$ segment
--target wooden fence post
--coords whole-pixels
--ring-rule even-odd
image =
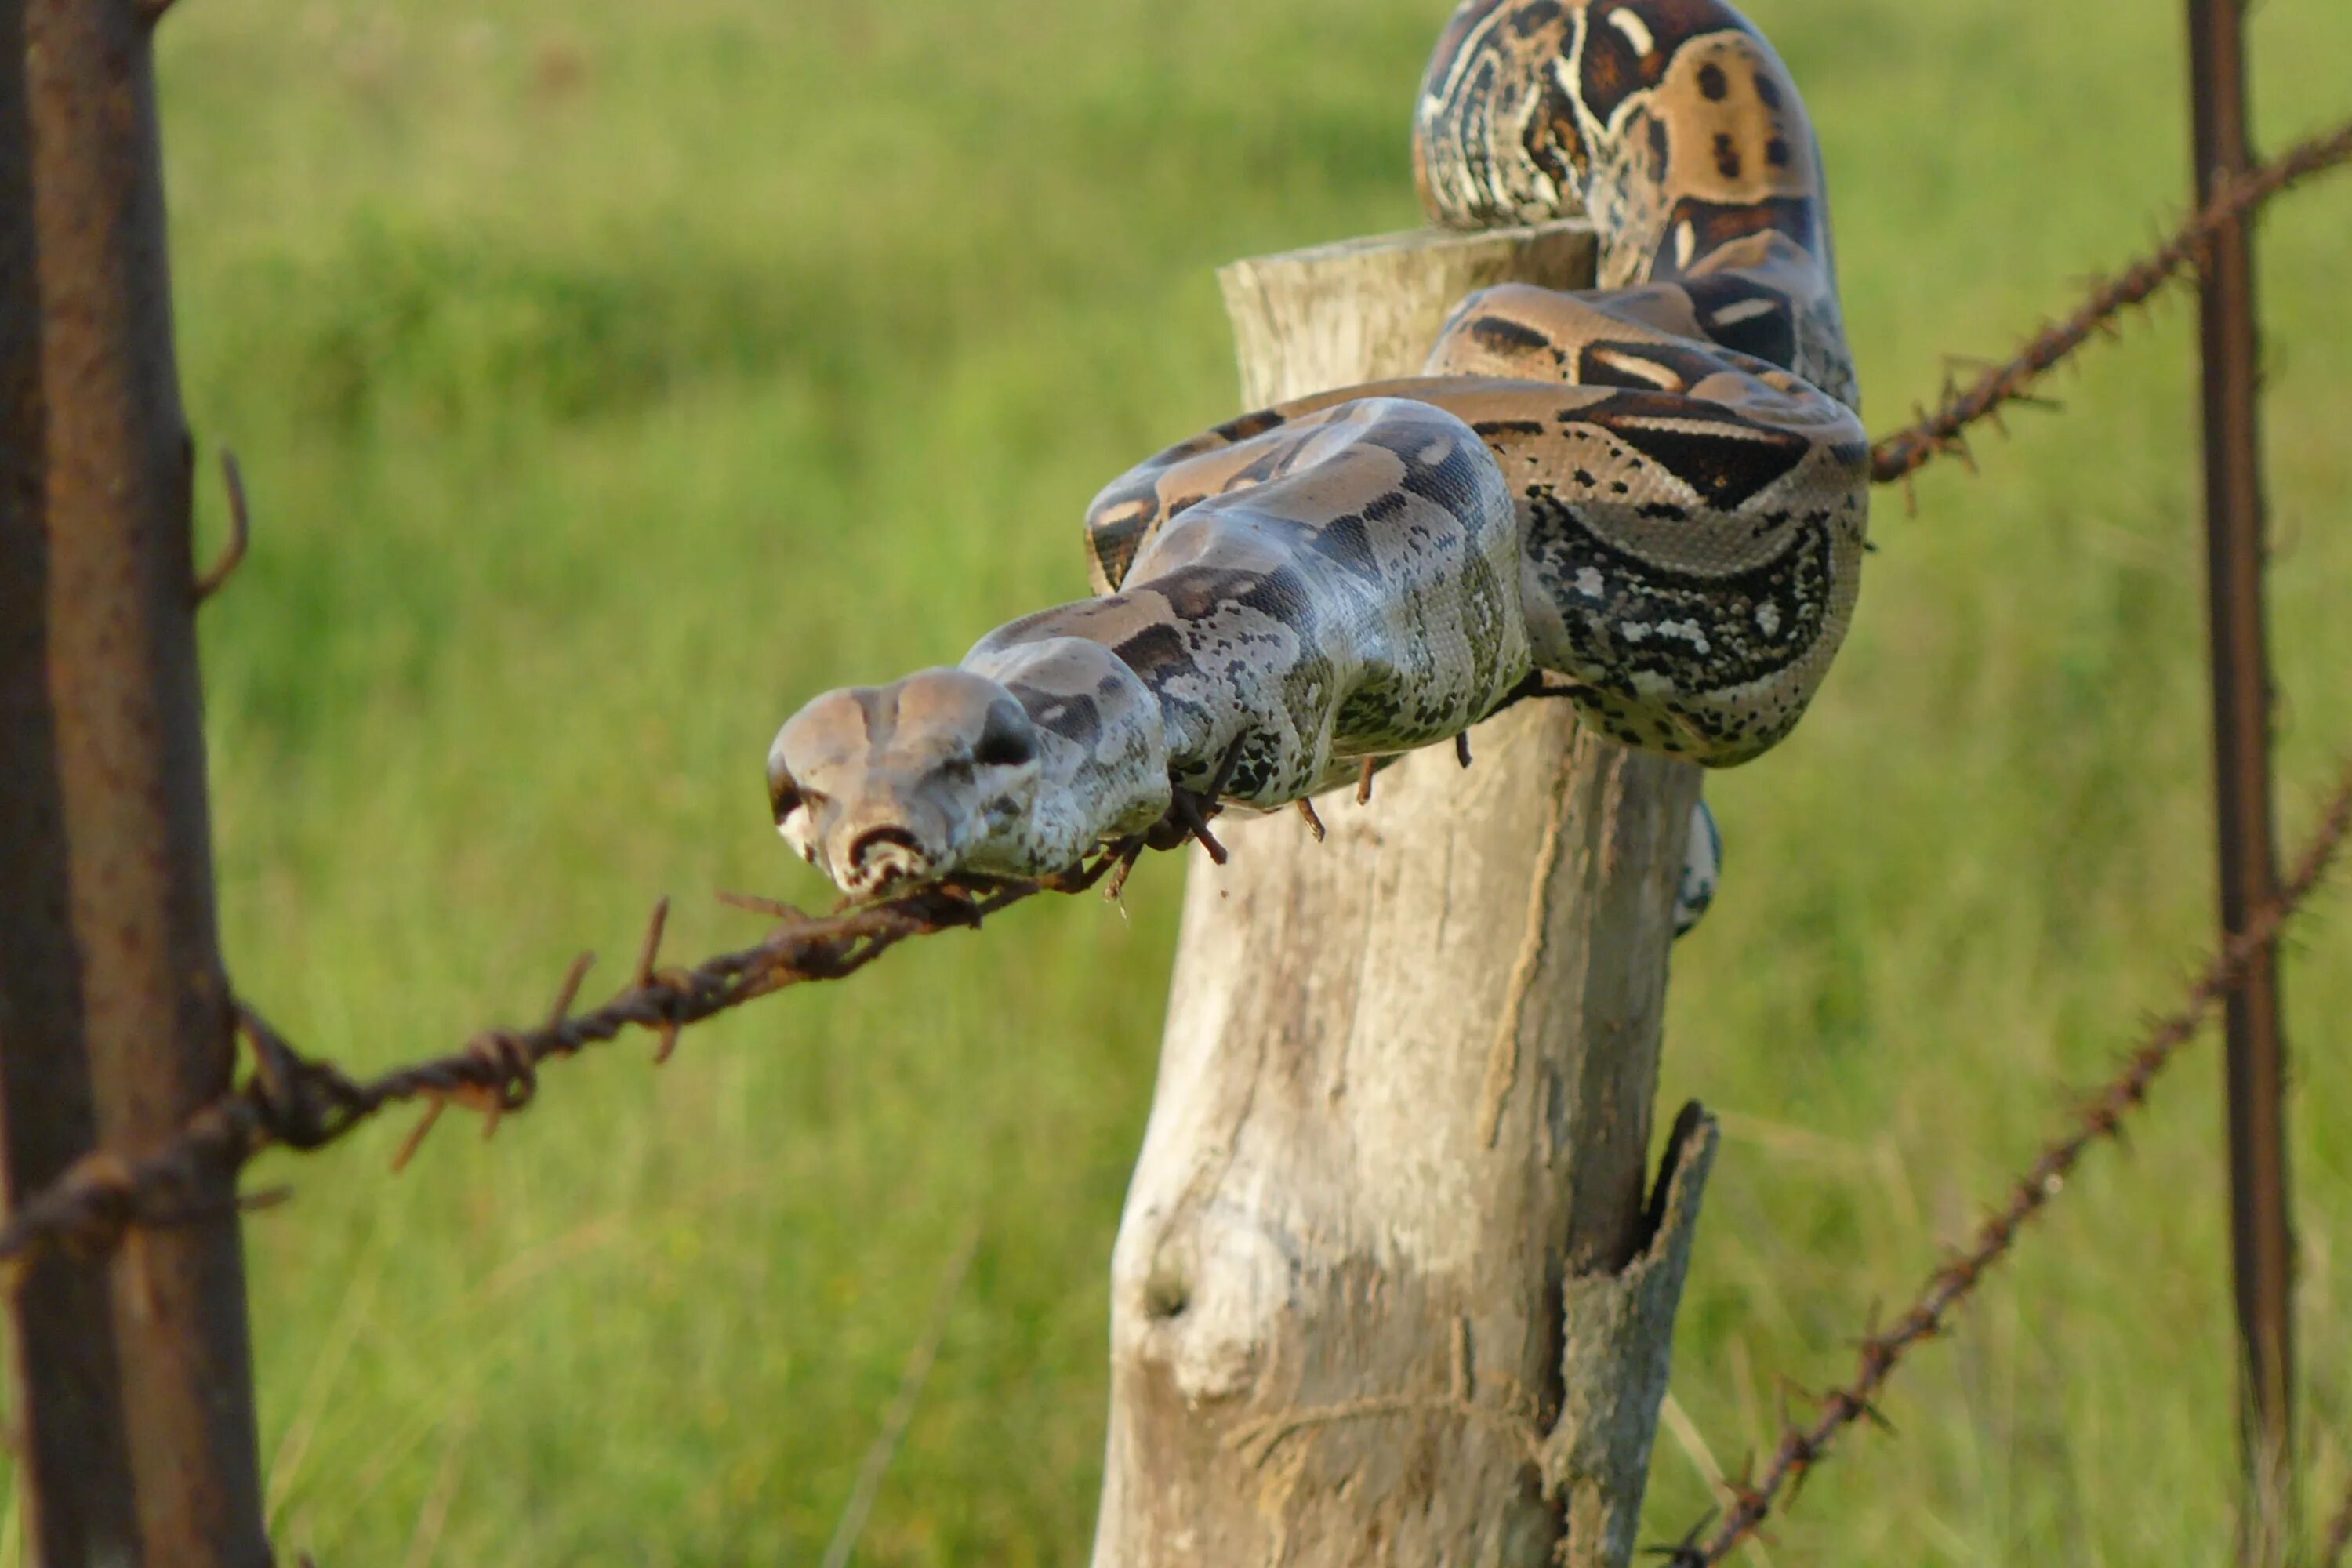
[[[149,30],[154,7],[121,0],[14,0],[0,6],[0,1139],[12,1205],[96,1146],[135,1155],[167,1138],[196,1106],[227,1089],[233,1065],[230,1001],[216,950],[194,616],[189,443],[178,400]],[[148,1564],[175,1568],[259,1568],[270,1560],[261,1516],[234,1172],[194,1190],[194,1209],[171,1228],[135,1230],[111,1257],[39,1256],[13,1280],[13,1413],[31,1560],[50,1568]]]
[[[1327,843],[1292,814],[1217,825],[1233,858],[1221,870],[1194,850],[1156,1099],[1113,1259],[1113,1398],[1095,1568],[1276,1562],[1312,1568],[1389,1563],[1620,1567],[1628,1561],[1712,1124],[1694,1109],[1678,1126],[1654,1204],[1643,1198],[1672,906],[1698,770],[1596,740],[1559,704],[1527,703],[1475,731],[1470,771],[1440,746],[1383,771],[1367,807],[1339,792],[1319,803]],[[1590,231],[1559,224],[1474,235],[1416,233],[1234,264],[1222,277],[1242,356],[1244,406],[1417,369],[1448,308],[1472,289],[1512,278],[1567,288],[1591,282]]]

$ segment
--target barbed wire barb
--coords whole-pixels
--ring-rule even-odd
[[[634,988],[651,992],[665,974],[657,963],[671,902],[666,896],[655,903],[641,946],[638,962],[634,973]],[[656,1037],[656,1048],[650,1060],[656,1068],[667,1064],[674,1054],[680,1028],[677,1020],[666,1013],[653,1024]]]
[[[249,546],[250,526],[248,505],[237,459],[232,450],[223,447],[218,456],[228,502],[230,535],[216,561],[192,584],[193,601],[200,606],[222,588],[245,560]]]
[[[2315,826],[2275,900],[2210,959],[2175,1010],[2152,1021],[2115,1077],[2074,1109],[2072,1127],[2043,1148],[2029,1170],[2013,1184],[2005,1205],[1981,1222],[1972,1243],[1933,1272],[1909,1309],[1889,1329],[1869,1331],[1859,1344],[1857,1375],[1822,1397],[1821,1414],[1808,1426],[1785,1420],[1778,1447],[1759,1482],[1740,1489],[1712,1534],[1696,1550],[1672,1549],[1673,1568],[1712,1568],[1751,1536],[1785,1495],[1791,1500],[1807,1472],[1824,1457],[1842,1431],[1860,1420],[1894,1431],[1874,1400],[1904,1357],[1915,1345],[1946,1332],[1950,1314],[2009,1251],[2020,1232],[2063,1190],[2066,1177],[2094,1143],[2114,1139],[2125,1114],[2145,1103],[2152,1081],[2200,1029],[2235,984],[2253,956],[2270,944],[2326,875],[2352,827],[2352,759],[2348,759]],[[2347,1500],[2346,1529],[2352,1532],[2352,1500]]]
[[[680,1030],[792,985],[848,977],[910,937],[972,927],[1013,904],[1044,892],[1079,893],[1132,865],[1146,845],[1139,838],[1114,843],[1070,871],[1038,880],[982,879],[944,883],[819,918],[772,900],[758,901],[777,923],[762,942],[679,970],[657,965],[668,900],[656,904],[629,983],[596,1008],[572,1011],[593,955],[583,953],[568,967],[542,1024],[529,1029],[494,1028],[478,1034],[457,1051],[357,1080],[331,1062],[301,1056],[243,998],[233,1001],[233,1026],[253,1061],[241,1085],[196,1110],[169,1144],[134,1159],[95,1150],[16,1206],[0,1226],[0,1280],[44,1247],[67,1247],[85,1255],[102,1255],[135,1226],[179,1224],[211,1215],[195,1197],[274,1144],[305,1152],[337,1142],[394,1104],[417,1103],[420,1116],[392,1157],[394,1171],[405,1167],[452,1104],[481,1113],[487,1133],[534,1099],[541,1066],[638,1028],[656,1035],[656,1061],[667,1060]],[[1191,821],[1181,835],[1163,835],[1171,849],[1200,835]],[[1213,798],[1193,807],[1201,826],[1215,812]]]
[[[1963,391],[1948,387],[1936,410],[1920,412],[1910,426],[1878,439],[1872,449],[1872,477],[1876,483],[1908,482],[1909,476],[1937,456],[1967,453],[1957,442],[1962,432],[2006,405],[2026,401],[2032,384],[2071,357],[2095,335],[2120,337],[2119,318],[2125,310],[2143,305],[2185,270],[2201,270],[2205,249],[2221,228],[2303,181],[2352,161],[2352,122],[2300,143],[2278,158],[2225,184],[2210,202],[2149,252],[2115,277],[2095,279],[2081,306],[2065,319],[2046,323],[2010,358],[1991,365]]]

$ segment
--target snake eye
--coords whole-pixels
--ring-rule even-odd
[[[780,826],[803,801],[803,792],[789,773],[779,772],[770,776],[769,790],[773,822]]]

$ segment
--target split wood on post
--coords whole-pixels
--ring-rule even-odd
[[[1113,1399],[1095,1568],[1255,1562],[1622,1565],[1629,1557],[1672,1320],[1713,1125],[1695,1114],[1674,1142],[1654,1208],[1644,1208],[1644,1180],[1674,890],[1699,776],[1696,768],[1594,739],[1559,704],[1528,702],[1481,726],[1473,771],[1438,746],[1397,762],[1367,805],[1339,791],[1319,803],[1320,843],[1289,814],[1220,825],[1231,864],[1193,855],[1157,1095],[1113,1260]],[[1559,224],[1479,235],[1409,234],[1236,264],[1223,275],[1244,369],[1244,406],[1416,369],[1447,311],[1466,292],[1509,278],[1569,288],[1591,283],[1590,230]]]

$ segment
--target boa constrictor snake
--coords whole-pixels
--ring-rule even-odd
[[[1749,761],[1790,732],[1823,677],[1851,618],[1865,542],[1868,452],[1840,321],[1819,152],[1794,84],[1767,42],[1722,0],[1466,0],[1442,37],[1418,102],[1413,154],[1423,203],[1441,224],[1471,228],[1587,214],[1599,234],[1599,289],[1565,293],[1511,284],[1477,292],[1454,309],[1420,377],[1343,389],[1244,416],[1159,454],[1105,489],[1086,518],[1095,598],[1034,613],[987,634],[958,666],[817,697],[782,726],[767,760],[773,817],[787,841],[853,896],[962,874],[1051,875],[1105,843],[1198,819],[1204,800],[1269,809],[1336,785],[1375,759],[1454,737],[1552,672],[1585,722],[1618,742],[1720,766]]]

